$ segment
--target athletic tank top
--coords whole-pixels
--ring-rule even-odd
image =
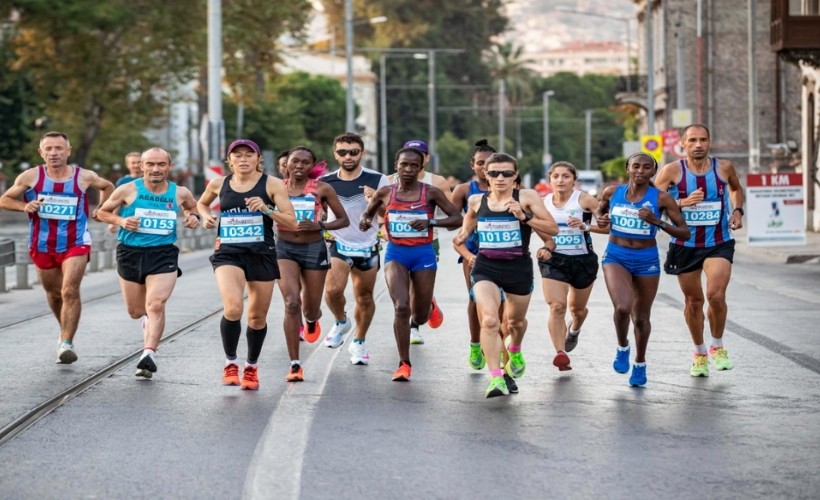
[[[731,213],[728,185],[718,174],[718,160],[710,157],[711,167],[705,174],[696,174],[691,172],[686,161],[682,158],[679,162],[681,170],[681,180],[669,189],[670,193],[677,199],[686,197],[699,188],[704,192],[704,199],[698,204],[693,206],[681,207],[682,214],[691,231],[691,237],[687,240],[682,240],[675,238],[671,238],[671,243],[687,247],[712,247],[733,239],[729,226],[729,217]]]
[[[246,205],[244,198],[259,197],[267,204],[273,208],[273,202],[266,192],[267,174],[263,174],[255,186],[247,192],[235,192],[229,184],[234,174],[229,174],[224,181],[219,195],[221,211],[218,227],[218,245],[214,253],[240,253],[275,254],[275,246],[273,232],[273,220],[259,212],[250,212]]]
[[[288,196],[293,206],[297,222],[307,219],[314,222],[322,220],[322,207],[321,200],[318,194],[318,183],[317,179],[308,178],[302,194],[297,196]],[[279,224],[276,227],[278,231],[291,231],[291,230]],[[285,179],[284,183],[286,187],[289,185],[289,179]]]
[[[552,237],[556,245],[555,252],[567,255],[584,255],[592,253],[592,242],[589,232],[567,226],[568,217],[578,218],[589,226],[592,216],[591,212],[583,210],[579,202],[581,190],[574,190],[569,199],[562,207],[555,206],[553,202],[554,193],[547,194],[543,200],[545,207],[559,226],[559,235]]]
[[[330,231],[335,241],[336,248],[341,254],[352,257],[370,257],[372,248],[378,243],[378,227],[374,224],[368,230],[363,232],[359,230],[358,222],[368,205],[367,199],[364,195],[364,187],[368,186],[375,190],[389,184],[388,177],[371,169],[363,168],[357,178],[348,180],[340,178],[337,171],[322,176],[319,180],[330,185],[337,195],[351,223],[348,227]],[[331,210],[328,214],[328,222],[335,220],[335,216]]]
[[[178,207],[176,198],[177,192],[177,184],[169,182],[166,192],[159,194],[154,194],[146,188],[143,179],[138,179],[133,182],[136,187],[136,198],[132,204],[120,208],[119,215],[124,218],[135,216],[140,218],[138,231],[131,231],[120,228],[118,234],[118,240],[125,245],[131,246],[150,247],[174,244],[177,238],[177,215]]]
[[[466,213],[468,206],[468,202],[470,197],[476,194],[484,194],[488,192],[484,190],[480,189],[478,181],[472,180],[469,184],[467,196],[466,197],[461,212]],[[465,242],[465,246],[471,253],[476,254],[479,248],[477,231],[473,231],[469,236]]]
[[[511,213],[507,211],[493,211],[488,206],[488,194],[483,194],[477,214],[477,227],[479,254],[491,259],[504,260],[510,260],[520,257],[529,255],[529,246],[532,229],[527,225],[522,223]],[[519,202],[519,190],[513,189],[513,199]]]
[[[428,184],[420,183],[419,199],[408,201],[397,199],[399,184],[392,184],[388,203],[385,208],[384,224],[388,240],[393,244],[405,246],[416,246],[431,243],[433,238],[432,228],[416,230],[409,223],[416,220],[430,220],[433,216],[433,211],[429,208],[427,196],[428,192]]]
[[[37,167],[37,180],[32,188],[26,191],[24,197],[26,201],[40,200],[42,203],[37,213],[29,214],[30,230],[30,239],[29,248],[42,252],[55,253],[63,253],[76,246],[91,244],[91,237],[88,228],[88,202],[85,190],[79,186],[79,177],[82,170],[78,167],[71,167],[74,171],[66,181],[56,181],[50,178],[44,164]]]
[[[611,223],[610,230],[610,235],[632,239],[654,239],[658,228],[641,219],[638,215],[639,210],[644,206],[652,210],[656,217],[661,218],[661,212],[658,201],[660,190],[653,186],[648,186],[648,190],[642,199],[635,203],[630,202],[626,198],[628,183],[617,187],[610,201],[609,211]]]

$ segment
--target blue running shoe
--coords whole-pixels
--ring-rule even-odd
[[[646,369],[646,365],[641,366],[633,365],[631,375],[629,381],[630,386],[636,387],[640,387],[644,386],[647,382]]]
[[[626,373],[629,371],[630,359],[630,350],[628,347],[627,350],[623,351],[619,349],[616,352],[616,356],[613,365],[614,370],[619,373]]]

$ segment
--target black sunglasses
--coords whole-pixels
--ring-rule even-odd
[[[502,171],[494,170],[487,170],[486,175],[490,177],[495,178],[499,176],[503,176],[505,178],[511,178],[517,175],[517,172],[513,170],[506,170]]]
[[[335,152],[338,156],[343,157],[350,155],[351,156],[357,156],[361,153],[361,149],[340,149],[335,151]]]

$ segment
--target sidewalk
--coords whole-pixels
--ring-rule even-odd
[[[820,263],[820,232],[806,232],[806,245],[758,246],[750,246],[747,242],[747,236],[745,228],[734,232],[734,236],[736,240],[736,253],[742,255],[764,260],[775,263],[797,264],[802,263],[816,264]]]

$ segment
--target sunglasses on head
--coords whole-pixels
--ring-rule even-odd
[[[490,177],[495,178],[499,176],[503,176],[505,178],[511,178],[518,174],[513,170],[506,170],[502,171],[494,170],[487,170],[486,175]]]
[[[358,156],[361,152],[361,150],[357,149],[340,149],[335,151],[335,152],[338,156],[343,157],[350,155],[351,156]]]

